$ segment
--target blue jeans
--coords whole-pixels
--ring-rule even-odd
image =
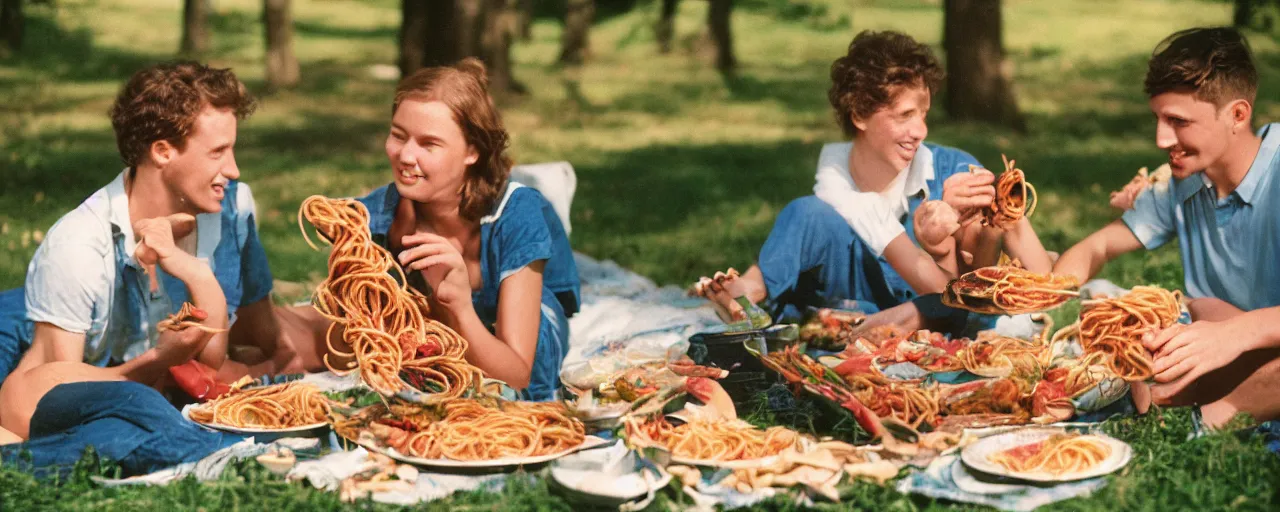
[[[922,314],[931,325],[946,325],[934,328],[955,335],[972,335],[973,327],[988,328],[994,323],[994,317],[978,319],[971,328],[966,329],[966,315],[941,305],[936,296],[919,297],[883,257],[878,257],[833,208],[815,196],[807,196],[792,201],[779,215],[758,259],[768,292],[771,312],[776,319],[801,317],[807,307],[854,307],[869,314],[915,300]],[[913,235],[908,219],[904,225],[908,235]],[[913,199],[911,203],[913,212],[919,201]]]
[[[4,381],[16,368],[26,350],[31,346],[33,335],[32,323],[26,320],[25,294],[23,287],[0,292],[0,384]]]
[[[135,382],[118,381],[114,382],[86,382],[62,384],[54,388],[40,400],[30,423],[30,439],[23,443],[0,446],[0,460],[5,466],[16,467],[42,478],[67,476],[90,446],[101,456],[120,465],[124,476],[146,474],[182,463],[200,460],[217,450],[241,441],[243,436],[207,430],[186,419],[154,389]]]

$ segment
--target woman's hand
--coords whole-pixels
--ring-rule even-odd
[[[398,261],[409,271],[420,271],[431,289],[435,301],[450,311],[458,311],[472,306],[471,297],[472,291],[467,267],[464,259],[458,248],[445,238],[432,233],[418,233],[402,237],[402,245],[406,248],[398,254]]]
[[[975,167],[973,171],[954,174],[945,181],[942,200],[958,213],[960,225],[968,225],[983,209],[991,206],[995,199],[994,174],[988,170]]]

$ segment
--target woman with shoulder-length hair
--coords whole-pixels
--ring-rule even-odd
[[[509,181],[512,162],[506,151],[510,140],[487,89],[486,68],[476,59],[466,59],[454,65],[423,69],[403,79],[396,92],[385,146],[394,181],[360,199],[370,210],[370,228],[374,241],[389,249],[406,271],[410,285],[430,296],[431,314],[469,341],[466,359],[492,377],[503,380],[534,400],[551,400],[559,383],[558,373],[568,346],[568,317],[579,310],[579,282],[567,235],[550,203],[538,191]]]

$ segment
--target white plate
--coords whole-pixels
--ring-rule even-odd
[[[758,468],[772,465],[777,462],[779,456],[775,455],[762,458],[725,461],[704,459],[693,459],[675,456],[670,457],[672,463],[695,466],[735,469],[745,469]]]
[[[558,484],[570,490],[610,504],[620,504],[643,498],[665,487],[673,479],[671,474],[655,466],[657,473],[636,462],[627,455],[620,462],[609,458],[627,451],[626,447],[619,444],[612,447],[567,457],[557,462],[551,467],[550,476]],[[615,476],[606,476],[602,474],[603,467],[588,465],[577,467],[565,467],[561,465],[570,459],[587,457],[595,453],[605,458],[604,463],[626,463],[629,458],[632,466],[629,470]]]
[[[1092,468],[1082,471],[1069,472],[1057,475],[1045,471],[1025,472],[1014,472],[988,460],[988,456],[997,452],[1043,440],[1055,434],[1065,433],[1062,429],[1028,428],[985,438],[965,448],[961,453],[961,459],[968,467],[984,473],[1037,482],[1061,482],[1078,480],[1106,475],[1121,469],[1129,462],[1132,456],[1132,449],[1126,443],[1103,434],[1090,434],[1111,447],[1111,455]]]
[[[287,428],[278,429],[251,427],[238,427],[214,423],[204,423],[191,419],[190,412],[197,404],[189,404],[184,406],[181,412],[183,417],[197,424],[222,431],[239,434],[293,433],[304,432],[326,427],[328,427],[328,422],[322,422]]]
[[[595,474],[582,471],[568,470],[552,467],[551,476],[557,483],[576,492],[619,502],[628,502],[646,497],[650,491],[656,492],[666,487],[672,479],[672,475],[665,472],[653,481],[652,472],[634,472],[612,479],[598,478]],[[644,474],[650,475],[651,480],[647,483],[644,478]]]
[[[614,442],[591,435],[586,435],[583,443],[578,446],[561,452],[539,456],[521,457],[509,457],[497,459],[485,460],[461,461],[449,459],[431,459],[412,456],[400,453],[393,448],[380,446],[373,443],[357,442],[362,446],[371,451],[384,454],[398,461],[426,467],[453,468],[496,468],[537,464],[550,461],[578,451],[602,446]]]
[[[1026,489],[1026,484],[991,482],[981,481],[971,473],[963,462],[957,457],[950,466],[952,480],[960,490],[974,494],[995,495],[1018,491]]]

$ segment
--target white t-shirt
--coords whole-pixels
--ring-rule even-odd
[[[85,334],[84,362],[101,366],[112,360],[128,361],[154,346],[158,333],[154,326],[175,310],[163,288],[143,293],[145,325],[132,326],[127,288],[117,266],[115,231],[122,237],[126,259],[131,259],[136,246],[124,183],[126,169],[107,185],[90,196],[78,207],[65,215],[51,228],[29,264],[25,284],[27,318],[32,321],[49,323],[69,332]],[[223,213],[204,213],[196,216],[196,230],[185,243],[195,242],[194,255],[209,264],[216,274],[220,271],[213,253],[222,241]],[[245,247],[256,205],[247,184],[238,183],[236,191],[237,217],[237,247]],[[139,273],[137,286],[144,291],[150,288],[145,274]],[[134,338],[126,335],[134,326],[148,335],[144,338]],[[241,275],[241,269],[235,268],[236,275]]]
[[[849,159],[852,148],[852,142],[825,144],[821,152],[815,178],[814,193],[819,199],[833,207],[877,256],[882,256],[885,249],[892,240],[906,231],[903,219],[907,212],[910,197],[923,191],[927,198],[928,192],[927,182],[934,177],[932,151],[922,143],[911,163],[896,176],[886,189],[880,192],[864,192],[859,190],[854,182],[849,169]]]

